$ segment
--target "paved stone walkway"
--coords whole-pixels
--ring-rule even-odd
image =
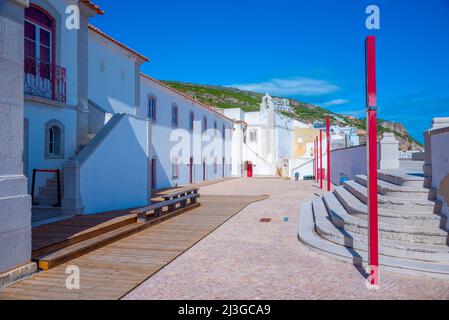
[[[146,281],[124,298],[129,299],[449,299],[449,281],[404,276],[396,273],[381,272],[381,289],[377,291],[366,290],[363,276],[350,264],[344,263],[310,250],[297,239],[300,203],[309,199],[320,190],[311,182],[295,182],[282,180],[240,179],[202,187],[201,194],[220,195],[252,195],[269,194],[271,198],[250,205],[222,226]],[[260,223],[260,219],[267,217],[273,219],[268,223]]]

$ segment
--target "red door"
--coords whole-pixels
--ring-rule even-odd
[[[252,178],[253,176],[253,164],[251,162],[247,162],[247,176],[248,178]]]
[[[151,185],[152,189],[155,189],[156,187],[156,161],[157,160],[153,159],[151,161]]]
[[[222,158],[222,175],[224,179],[225,176],[225,158]]]
[[[194,183],[193,182],[193,158],[190,158],[190,184]]]
[[[203,180],[206,181],[206,164],[204,160],[203,163]]]

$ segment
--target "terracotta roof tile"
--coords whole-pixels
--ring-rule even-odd
[[[101,15],[104,14],[104,11],[100,9],[100,7],[92,2],[93,1],[87,0],[81,0],[81,2],[85,4],[90,8],[96,12],[96,13]]]

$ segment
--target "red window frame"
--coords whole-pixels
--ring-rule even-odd
[[[55,62],[56,52],[56,20],[48,11],[43,8],[39,6],[34,4],[30,4],[30,6],[25,9],[25,22],[29,21],[28,22],[32,24],[38,25],[40,28],[50,32],[51,34],[51,47],[50,49],[51,53],[51,57],[49,57],[49,62],[47,62],[49,65],[49,73],[53,72],[52,71],[52,66]],[[51,23],[51,27],[42,23],[42,22],[26,14],[32,10],[37,10],[42,13],[44,17],[48,18],[49,22]],[[35,62],[37,58],[36,53],[34,57],[25,56],[25,59],[34,59]],[[38,47],[37,39],[35,39],[35,54],[38,50],[37,45]],[[41,73],[46,69],[41,66],[46,62],[39,62],[41,63],[40,67]],[[41,74],[41,77],[46,78],[50,78],[45,76],[45,74]],[[24,41],[29,40],[24,36]],[[40,42],[38,46],[41,46]],[[32,70],[29,72],[32,73]],[[36,69],[34,66],[34,70]]]

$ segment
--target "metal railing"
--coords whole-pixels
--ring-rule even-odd
[[[35,196],[36,174],[39,173],[55,173],[56,177],[57,187],[57,203],[52,206],[55,207],[60,208],[61,206],[62,201],[61,182],[61,171],[58,169],[54,170],[44,169],[33,169],[32,172],[32,185],[31,189],[32,205],[34,206],[38,206],[40,202],[35,201]]]
[[[51,100],[66,103],[66,69],[55,64],[43,61],[33,57],[25,56],[24,63],[24,91],[25,95],[36,96],[49,99]]]

